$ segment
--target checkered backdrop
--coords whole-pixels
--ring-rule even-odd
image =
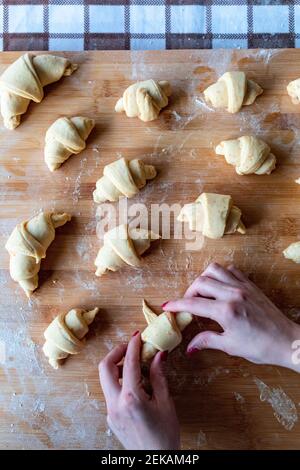
[[[48,50],[131,49],[232,48],[276,48],[300,46],[300,0],[291,1],[269,0],[198,0],[194,1],[182,0],[114,0],[109,1],[89,0],[51,0],[47,1],[33,0],[22,1],[18,0],[0,0],[0,47],[4,50]]]

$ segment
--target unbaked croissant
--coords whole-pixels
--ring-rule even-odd
[[[55,237],[55,229],[63,225],[67,222],[71,220],[71,216],[66,213],[42,212],[29,220],[21,223],[16,226],[10,236],[5,246],[10,255],[10,274],[13,280],[18,282],[29,298],[31,294],[38,286],[38,273],[40,269],[41,259],[46,258],[46,251]]]
[[[283,251],[284,257],[293,261],[298,264],[300,263],[300,242],[295,242],[291,244]]]
[[[125,158],[121,158],[104,167],[103,177],[98,180],[96,184],[96,189],[93,193],[94,202],[99,203],[109,201],[113,202],[124,196],[130,198],[137,194],[141,188],[145,187],[147,180],[153,179],[156,175],[156,171],[154,166],[144,164],[142,160],[138,159],[135,159],[128,162]]]
[[[213,108],[227,108],[227,111],[231,113],[236,113],[240,110],[242,106],[250,105],[255,101],[256,97],[263,93],[263,89],[253,81],[248,79],[247,78],[245,73],[241,71],[234,71],[230,72],[227,72],[220,77],[217,82],[209,86],[204,92],[204,96],[207,102],[212,104]]]
[[[264,174],[270,174],[274,169],[276,165],[276,157],[271,153],[271,149],[264,141],[253,136],[244,136],[232,140],[222,141],[216,148],[216,154],[225,156],[227,163],[235,166],[238,174],[242,175],[254,173],[259,175]]]
[[[127,265],[138,267],[141,265],[141,260],[140,256],[150,247],[151,242],[160,238],[158,235],[149,230],[139,228],[131,229],[125,223],[107,232],[104,236],[104,244],[100,249],[96,258],[95,263],[97,268],[96,272],[96,276],[101,276],[108,270],[113,271],[114,272]]]
[[[56,81],[60,80],[62,76],[69,76],[77,69],[77,65],[71,63],[68,59],[48,54],[43,54],[36,56],[27,53],[20,57],[6,69],[0,77],[1,103],[1,113],[3,117],[5,127],[12,129],[16,128],[20,123],[21,115],[25,113],[31,100],[37,103],[41,102],[44,96],[43,87]]]
[[[162,108],[166,107],[168,104],[168,98],[171,94],[171,87],[169,82],[165,81],[157,81],[150,79],[149,80],[138,82],[128,87],[123,94],[123,97],[118,100],[115,107],[115,111],[119,113],[124,111],[128,117],[138,117],[145,122],[155,120],[158,116]]]
[[[57,169],[73,154],[77,154],[86,148],[86,141],[96,122],[92,119],[80,116],[70,118],[66,117],[62,117],[56,120],[47,130],[45,138],[45,146],[44,153],[45,161],[51,172]]]
[[[231,196],[211,193],[202,193],[196,200],[194,203],[187,204],[183,206],[177,220],[183,222],[188,222],[190,231],[195,231],[202,232],[203,236],[214,239],[220,238],[225,234],[230,234],[236,232],[236,231],[243,234],[245,233],[245,227],[241,219],[242,212],[238,207],[234,206]]]
[[[46,340],[43,349],[45,356],[49,359],[49,363],[55,370],[60,366],[60,361],[66,358],[70,355],[78,354],[83,348],[85,344],[83,339],[89,330],[89,325],[93,322],[95,317],[99,310],[98,308],[94,308],[93,310],[87,311],[80,309],[73,309],[66,313],[61,314],[54,318],[43,334]]]
[[[288,94],[291,98],[293,104],[299,104],[300,100],[300,78],[290,82],[287,86],[287,90]]]
[[[143,313],[148,325],[142,333],[141,337],[144,343],[142,347],[141,356],[141,362],[147,362],[152,359],[155,354],[159,351],[166,351],[170,352],[180,344],[182,340],[182,336],[181,332],[192,322],[192,315],[187,312],[180,312],[176,314],[168,312],[164,312],[157,316],[149,307],[143,299]]]

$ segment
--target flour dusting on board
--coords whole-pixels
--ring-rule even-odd
[[[260,400],[264,402],[265,401],[270,404],[273,409],[274,415],[279,422],[286,429],[290,431],[298,421],[298,415],[296,407],[294,403],[286,394],[281,387],[277,388],[271,388],[258,378],[254,378],[254,381],[257,386],[260,393]]]

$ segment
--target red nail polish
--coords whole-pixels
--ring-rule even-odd
[[[138,330],[134,332],[132,336],[133,337],[138,335],[139,334],[139,330]]]
[[[167,305],[169,301],[167,301],[161,305],[161,308],[163,308]]]
[[[164,351],[162,352],[161,353],[161,360],[165,362],[167,360],[168,356],[168,351]]]
[[[197,352],[199,352],[199,349],[195,347],[193,347],[187,350],[187,355],[191,356],[192,355]]]

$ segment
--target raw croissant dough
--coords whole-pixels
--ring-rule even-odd
[[[46,258],[46,251],[55,237],[55,229],[63,225],[67,222],[71,220],[71,216],[66,213],[42,212],[29,220],[21,223],[16,226],[10,236],[5,246],[10,255],[10,274],[13,280],[18,282],[29,298],[31,294],[38,286],[38,273],[40,269],[41,259]]]
[[[45,355],[49,360],[49,364],[56,370],[59,366],[61,360],[66,358],[70,355],[78,354],[83,348],[85,343],[83,339],[89,330],[89,325],[93,322],[95,317],[99,310],[98,308],[94,308],[93,310],[87,311],[80,309],[73,309],[66,313],[61,314],[54,318],[43,334],[46,340],[43,349]]]
[[[158,235],[148,230],[139,228],[133,229],[130,228],[125,224],[117,227],[107,232],[104,236],[104,244],[100,249],[96,258],[95,263],[97,268],[96,272],[96,276],[102,276],[108,269],[114,272],[127,265],[138,267],[141,265],[141,261],[140,257],[150,246],[151,242],[160,238]]]
[[[171,87],[169,82],[165,81],[157,81],[150,79],[149,80],[138,82],[128,87],[123,94],[123,97],[118,100],[115,107],[115,111],[119,113],[124,111],[128,117],[139,117],[142,121],[146,122],[154,120],[157,118],[162,108],[166,107],[168,104],[168,98],[171,94]]]
[[[227,72],[220,77],[217,82],[208,87],[204,92],[205,100],[215,108],[227,108],[227,111],[231,113],[236,113],[240,110],[242,106],[250,105],[255,101],[256,97],[263,93],[263,89],[257,84],[254,81],[247,79],[246,74],[240,71],[235,71],[231,72]]]
[[[183,222],[188,222],[190,230],[202,232],[203,235],[209,238],[216,239],[220,238],[225,234],[230,234],[237,231],[243,234],[245,233],[245,228],[243,223],[241,220],[241,211],[238,207],[234,206],[231,196],[211,193],[202,193],[196,200],[194,203],[187,204],[183,206],[177,220]]]
[[[121,158],[104,167],[103,177],[98,180],[96,184],[96,189],[93,193],[94,202],[99,203],[107,201],[116,201],[121,197],[125,196],[130,198],[137,194],[141,188],[145,187],[147,180],[153,179],[156,175],[156,171],[154,166],[144,164],[142,160],[136,159],[129,161],[123,158]]]
[[[259,175],[264,174],[270,174],[274,169],[276,165],[276,157],[272,154],[269,146],[263,141],[253,136],[244,136],[232,140],[222,141],[216,148],[216,154],[225,156],[227,163],[235,166],[238,174],[242,175],[254,173]]]
[[[62,76],[69,76],[76,70],[78,66],[72,63],[67,59],[49,54],[45,55],[44,54],[36,56],[27,53],[19,58],[6,69],[0,77],[1,103],[1,113],[3,117],[5,127],[12,129],[16,128],[20,123],[21,115],[25,113],[31,100],[37,103],[41,102],[44,96],[43,87],[56,81],[60,80]]]
[[[45,161],[51,172],[57,169],[73,154],[77,154],[86,148],[86,141],[96,122],[92,119],[80,116],[70,118],[63,117],[56,120],[49,128],[46,133],[45,140],[45,146],[44,153]]]
[[[296,263],[300,263],[300,242],[295,242],[290,245],[283,251],[284,257],[293,261]]]
[[[293,104],[299,104],[300,100],[300,79],[296,79],[296,80],[290,82],[287,86],[287,90],[288,94],[291,98]]]
[[[181,332],[192,322],[192,315],[187,312],[180,312],[175,315],[169,312],[164,312],[157,316],[149,307],[143,299],[143,313],[148,325],[142,333],[141,337],[144,343],[142,347],[141,358],[142,362],[146,362],[152,359],[155,354],[159,351],[166,351],[170,352],[180,344],[182,340],[182,336]]]

